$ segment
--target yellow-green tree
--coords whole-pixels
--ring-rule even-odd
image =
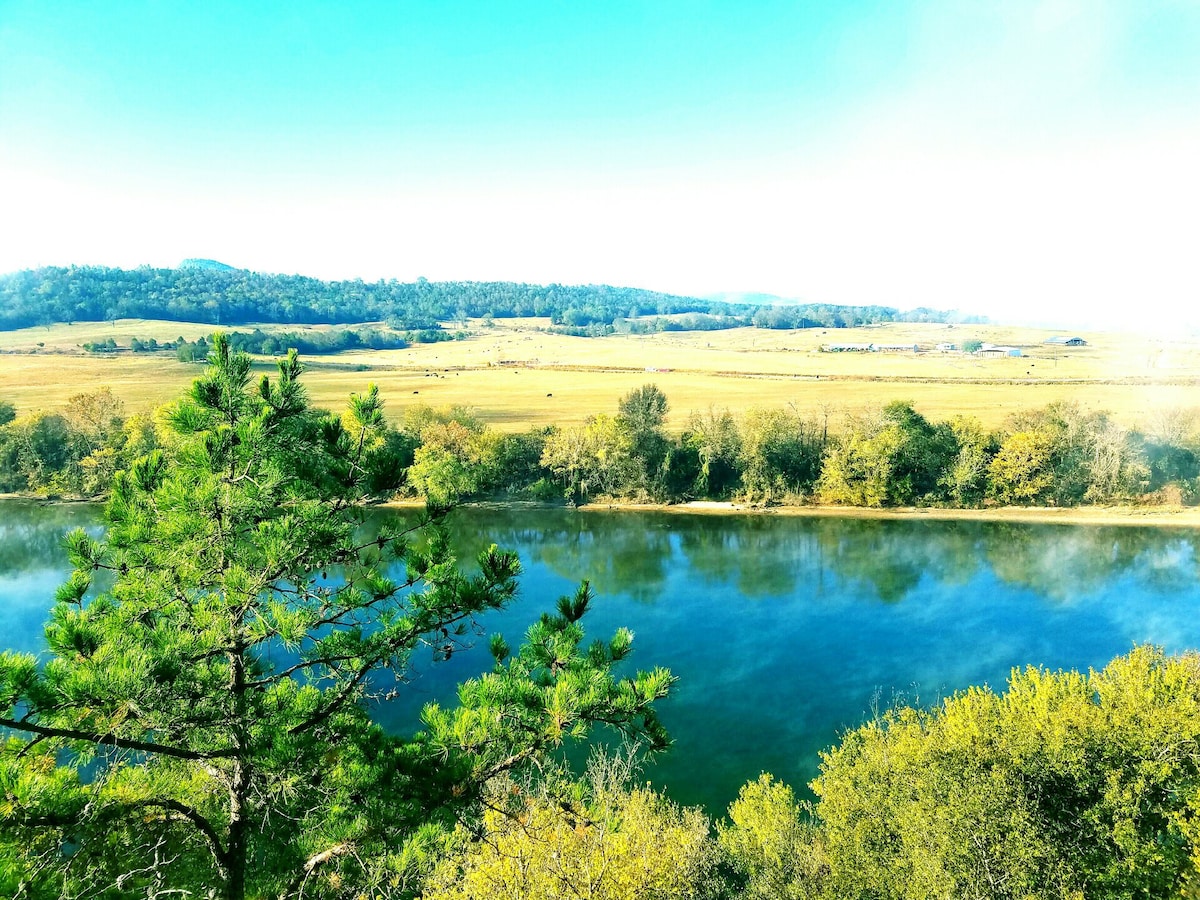
[[[1166,897],[1176,895],[1195,865],[1192,835],[1200,787],[1200,657],[1172,657],[1143,646],[1096,672],[1053,672],[1036,667],[1014,672],[1003,695],[984,688],[970,688],[930,710],[898,709],[846,735],[841,744],[823,755],[820,777],[813,783],[833,896],[891,898],[963,897],[1066,898]]]
[[[729,808],[729,822],[719,826],[718,840],[731,865],[739,874],[743,886],[738,896],[742,900],[805,900],[821,896],[828,870],[819,831],[812,819],[811,812],[797,801],[791,788],[766,773],[743,786],[736,800]]]
[[[572,499],[581,502],[592,496],[621,494],[636,491],[641,485],[639,462],[634,453],[633,435],[625,422],[617,417],[601,414],[591,417],[581,426],[564,428],[547,435],[540,464],[550,470]]]
[[[988,466],[989,493],[1001,503],[1028,504],[1043,502],[1051,498],[1051,489],[1054,482],[1052,463],[1053,437],[1042,430],[1024,430],[1009,434]]]
[[[574,786],[551,780],[530,791],[506,780],[495,784],[480,830],[460,829],[455,846],[424,886],[425,900],[558,900],[575,897],[596,900],[696,900],[715,896],[717,852],[707,817],[697,808],[682,808],[648,786],[633,786],[621,761],[593,759],[587,780]]]
[[[824,502],[876,507],[938,501],[944,497],[943,478],[959,451],[956,434],[948,424],[931,424],[906,401],[897,401],[887,405],[877,417],[866,418],[852,424],[840,442],[825,453],[818,490]]]

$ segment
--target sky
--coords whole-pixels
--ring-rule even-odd
[[[187,257],[208,257],[249,269],[329,278],[467,280],[617,284],[691,295],[759,291],[812,302],[953,308],[1002,320],[1082,326],[1154,323],[1164,328],[1200,326],[1200,0],[953,0],[949,2],[582,0],[383,2],[97,0],[0,0],[0,273],[40,265],[174,266]]]

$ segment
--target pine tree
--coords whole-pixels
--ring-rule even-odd
[[[480,554],[473,575],[457,566],[436,516],[411,529],[363,535],[360,511],[366,485],[379,482],[372,455],[387,445],[387,428],[376,389],[354,396],[341,419],[310,408],[299,380],[302,367],[294,351],[278,363],[278,377],[252,383],[250,360],[217,335],[206,374],[167,413],[176,438],[114,478],[102,542],[78,530],[67,538],[74,573],[58,593],[46,631],[48,659],[9,653],[0,656],[0,725],[10,732],[0,751],[0,893],[17,897],[208,896],[238,900],[248,897],[403,895],[422,856],[454,823],[472,820],[489,779],[535,764],[568,737],[582,738],[597,721],[665,745],[652,702],[666,696],[673,678],[664,669],[618,680],[611,668],[630,651],[628,631],[585,648],[580,620],[592,599],[586,584],[530,630],[528,644],[512,655],[501,640],[494,640],[495,671],[462,686],[458,708],[427,708],[422,732],[405,738],[383,732],[368,716],[368,700],[402,688],[409,654],[430,640],[451,651],[472,631],[476,615],[504,606],[516,594],[519,560],[494,546]]]

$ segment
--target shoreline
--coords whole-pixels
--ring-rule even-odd
[[[828,505],[760,507],[729,501],[693,501],[677,504],[596,501],[576,508],[579,513],[630,512],[655,512],[677,515],[756,516],[917,520],[1019,522],[1033,524],[1104,525],[1200,528],[1200,507],[1161,506],[1153,507],[1121,506],[1091,507],[1005,507],[978,509],[923,507],[871,508]],[[564,505],[526,501],[498,501],[464,502],[465,507],[491,508],[565,509]],[[421,507],[423,503],[413,500],[388,500],[375,505],[384,507],[407,508]]]
[[[923,507],[872,508],[827,505],[783,506],[756,506],[730,501],[691,501],[678,504],[598,501],[574,508],[581,513],[632,512],[653,512],[673,515],[750,516],[999,522],[1015,522],[1033,524],[1092,525],[1200,528],[1200,507],[1163,506],[1005,507],[974,509]],[[61,496],[51,497],[14,493],[0,493],[0,502],[26,502],[44,505],[62,505],[104,502],[103,498],[90,498]],[[569,509],[568,505],[524,500],[484,500],[462,503],[463,507],[490,508]],[[422,508],[424,501],[406,498],[380,501],[367,504],[374,508]]]

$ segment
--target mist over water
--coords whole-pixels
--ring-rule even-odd
[[[482,508],[458,510],[449,521],[453,546],[464,564],[491,542],[519,551],[525,569],[519,598],[508,610],[483,617],[476,646],[437,663],[432,646],[415,651],[411,676],[396,700],[374,710],[378,719],[401,733],[418,729],[420,706],[429,701],[454,702],[454,686],[491,665],[483,637],[499,630],[514,646],[537,616],[587,577],[599,597],[585,621],[590,636],[607,636],[620,625],[636,631],[632,667],[668,666],[679,678],[677,690],[661,709],[676,746],[645,773],[683,803],[701,803],[720,815],[742,784],[766,769],[802,789],[817,773],[820,751],[879,707],[899,702],[928,704],[975,683],[1002,688],[1011,669],[1031,664],[1057,668],[1100,667],[1141,641],[1178,651],[1200,646],[1200,592],[1197,532],[1185,529],[990,523]],[[40,631],[56,587],[69,573],[60,535],[75,525],[96,527],[97,507],[4,503],[0,508],[0,639],[7,648],[35,652],[44,646]],[[371,510],[363,527],[370,528],[411,511]]]

